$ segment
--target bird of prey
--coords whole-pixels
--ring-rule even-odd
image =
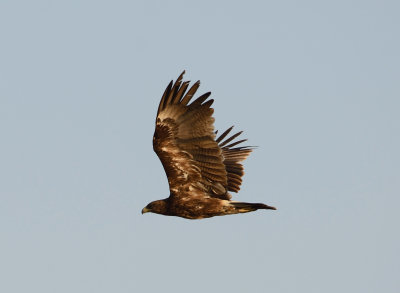
[[[191,102],[200,84],[199,80],[188,89],[190,81],[182,81],[185,70],[175,82],[171,81],[164,92],[158,108],[153,139],[153,148],[160,159],[168,179],[170,193],[168,198],[151,202],[142,210],[142,214],[149,212],[170,216],[176,216],[191,219],[196,219],[250,212],[260,209],[270,209],[275,210],[275,208],[262,203],[251,203],[232,201],[229,192],[238,192],[242,183],[243,167],[241,163],[253,151],[251,146],[237,146],[247,139],[236,140],[242,132],[231,135],[232,126],[217,137],[217,131],[214,131],[214,123],[212,103],[213,99],[208,99],[211,93],[207,92]]]

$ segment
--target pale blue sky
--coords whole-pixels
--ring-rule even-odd
[[[400,190],[400,20],[399,1],[10,1],[0,1],[0,200],[0,292],[7,292],[293,292],[400,292],[399,222]],[[141,215],[140,211],[148,202],[168,196],[168,185],[161,165],[151,146],[156,110],[163,90],[185,68],[187,79],[203,81],[198,93],[212,91],[217,129],[223,129],[234,124],[258,148],[245,163],[246,173],[242,190],[234,199],[253,202],[263,202],[277,207],[278,211],[267,211],[195,221],[149,214]]]

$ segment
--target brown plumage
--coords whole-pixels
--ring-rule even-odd
[[[242,183],[243,167],[240,162],[246,159],[253,149],[247,146],[236,146],[247,139],[235,140],[242,132],[231,135],[232,126],[216,138],[217,131],[214,132],[214,122],[212,105],[213,99],[207,100],[211,93],[209,92],[202,95],[189,104],[200,84],[198,80],[187,92],[189,81],[182,82],[183,72],[175,82],[171,81],[167,87],[162,97],[157,111],[156,124],[153,140],[153,147],[160,159],[164,168],[169,182],[170,194],[168,198],[151,202],[143,209],[142,213],[151,212],[164,215],[175,216],[191,219],[198,219],[224,215],[250,212],[259,209],[274,209],[276,208],[260,203],[248,203],[231,201],[229,191],[238,192]]]

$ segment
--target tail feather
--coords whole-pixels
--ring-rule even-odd
[[[237,202],[231,202],[230,204],[235,207],[236,210],[240,213],[244,213],[254,211],[260,209],[267,209],[276,210],[276,208],[262,203],[255,203]]]

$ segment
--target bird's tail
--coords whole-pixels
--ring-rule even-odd
[[[233,206],[238,213],[245,213],[253,211],[260,209],[267,209],[276,210],[276,208],[262,203],[254,203],[236,202],[231,202],[230,204]]]

